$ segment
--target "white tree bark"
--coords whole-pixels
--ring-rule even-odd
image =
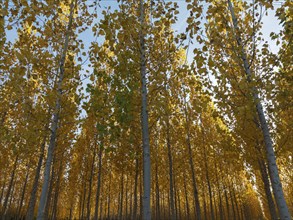
[[[51,133],[46,162],[45,166],[44,177],[44,181],[42,187],[41,195],[38,210],[37,220],[44,220],[45,216],[45,210],[47,198],[51,169],[52,161],[54,150],[56,143],[57,134],[59,118],[59,113],[61,108],[62,86],[64,75],[64,68],[65,60],[68,48],[69,40],[70,33],[71,33],[74,10],[76,0],[72,0],[70,7],[70,11],[69,20],[66,32],[65,37],[64,45],[59,64],[58,76],[59,74],[57,85],[57,94],[54,111],[52,124],[51,125]]]
[[[274,196],[276,201],[280,216],[281,220],[287,220],[291,219],[289,211],[284,195],[282,185],[280,180],[279,173],[274,150],[272,140],[269,129],[258,93],[255,87],[252,87],[252,93],[253,97],[256,107],[256,109],[261,126],[261,129],[264,139],[269,170],[270,178],[272,185]],[[233,6],[230,0],[228,0],[228,4],[231,15],[234,28],[236,41],[241,50],[241,57],[246,75],[248,83],[251,83],[251,72],[250,67],[248,63],[247,56],[243,43],[239,34],[239,30],[236,16],[235,15]]]
[[[143,150],[143,184],[144,188],[143,203],[143,220],[150,220],[151,218],[150,200],[151,188],[151,170],[150,155],[149,134],[148,127],[147,94],[146,68],[145,46],[144,31],[144,0],[140,0],[140,26],[141,24],[139,36],[140,42],[140,62],[141,84],[141,99],[142,103],[141,118],[142,128]]]

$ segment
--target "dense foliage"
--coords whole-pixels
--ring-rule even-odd
[[[0,0],[0,213],[1,219],[156,219],[290,219],[293,212],[293,111],[292,107],[293,83],[293,3],[289,0],[278,1],[272,0],[185,0],[184,8],[179,7],[177,1],[149,0],[120,0],[110,2],[114,9],[102,7],[104,0]],[[263,19],[269,12],[274,13],[279,22],[279,30],[273,30],[267,42],[263,32]],[[182,18],[182,11],[188,12],[183,33],[173,29]],[[271,50],[270,45],[275,45],[278,50]]]

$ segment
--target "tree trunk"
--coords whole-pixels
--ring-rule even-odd
[[[156,194],[156,218],[154,219],[161,219],[160,208],[160,195],[159,182],[158,178],[159,180],[158,173],[158,148],[157,139],[156,141],[156,149],[155,166],[155,178]]]
[[[61,57],[59,65],[59,70],[57,74],[58,75],[57,91],[57,95],[56,99],[55,106],[51,128],[51,133],[46,162],[44,174],[44,180],[42,188],[38,210],[37,220],[44,220],[45,216],[45,210],[49,185],[50,175],[53,156],[54,150],[56,143],[57,134],[60,110],[61,108],[62,86],[64,75],[65,70],[64,66],[68,48],[69,40],[70,33],[71,33],[74,10],[75,5],[74,1],[78,0],[72,0],[70,7],[69,23],[65,34],[65,38],[63,50],[61,54]]]
[[[236,197],[235,191],[233,185],[232,188],[232,193],[233,197],[232,200],[233,198],[235,203],[236,209],[236,211],[238,219],[240,219],[240,214],[238,201]]]
[[[91,167],[90,177],[89,182],[89,192],[87,200],[87,219],[90,220],[91,212],[91,205],[90,207],[91,202],[91,198],[92,184],[94,174],[95,162],[96,153],[96,149],[94,149],[92,162]]]
[[[46,143],[46,136],[44,136],[43,139],[41,146],[41,150],[37,166],[35,174],[35,178],[34,178],[32,190],[30,196],[29,204],[26,216],[26,220],[33,220],[34,216],[34,212],[36,200],[36,197],[40,175],[41,170],[44,156],[44,151]]]
[[[22,217],[21,213],[23,205],[24,198],[26,190],[28,180],[29,174],[29,165],[27,168],[27,171],[24,183],[23,188],[21,195],[21,199],[20,200],[18,209],[16,217],[17,219],[21,219]]]
[[[169,117],[167,117],[166,126],[167,124],[166,135],[167,133],[166,140],[168,153],[169,165],[169,184],[170,200],[171,218],[169,219],[173,220],[176,220],[175,206],[174,199],[174,189],[173,182],[174,184],[173,177],[173,169],[172,156],[170,140],[169,123]]]
[[[4,217],[6,215],[9,199],[12,189],[13,183],[14,183],[15,173],[17,166],[18,158],[19,156],[17,155],[14,162],[13,169],[11,175],[10,180],[7,191],[3,206],[3,210],[2,212]]]
[[[187,137],[187,146],[188,150],[189,162],[190,167],[192,176],[193,190],[194,200],[196,211],[196,219],[199,220],[201,219],[201,213],[199,199],[197,187],[195,173],[193,158],[191,143],[189,123],[188,115],[187,110],[186,101],[185,99],[185,104],[184,108],[185,114],[186,127]]]
[[[208,219],[207,214],[207,209],[206,198],[205,189],[205,185],[203,181],[202,186],[203,184],[203,188],[202,192],[203,196],[204,210],[204,219]]]
[[[111,191],[111,171],[110,174],[109,182],[108,191],[108,205],[107,216],[107,220],[110,220],[110,214],[111,200],[111,195],[110,197],[111,193],[110,195]]]
[[[277,164],[272,140],[267,122],[259,96],[256,88],[254,86],[252,89],[252,93],[257,112],[261,126],[261,130],[263,135],[266,149],[267,157],[269,172],[273,190],[274,195],[277,205],[279,211],[280,217],[283,220],[291,219],[288,207],[285,199],[281,181],[280,182],[279,172]],[[246,74],[248,83],[251,83],[252,80],[250,67],[248,63],[247,54],[244,47],[240,34],[237,19],[235,15],[233,6],[230,0],[227,0],[229,8],[232,18],[234,29],[235,38],[237,43],[241,50],[241,58],[243,62],[243,66]]]
[[[180,200],[181,202],[180,197],[180,191],[177,189],[175,179],[176,178],[174,175],[174,187],[176,194],[175,192],[176,197],[174,198],[177,198],[177,202],[174,204],[177,204],[176,209],[176,213],[177,219],[181,219],[181,207]]]
[[[150,220],[151,218],[150,198],[151,192],[151,166],[150,155],[149,132],[148,117],[148,113],[147,106],[148,108],[147,93],[146,65],[145,44],[144,34],[145,36],[144,29],[145,22],[144,19],[144,0],[140,0],[140,25],[141,25],[139,34],[140,44],[140,62],[141,84],[141,98],[142,108],[141,112],[142,122],[142,128],[143,150],[143,180],[144,178],[143,184],[144,188],[143,205],[143,220]]]
[[[224,193],[226,205],[227,213],[227,219],[230,219],[230,214],[229,209],[230,211],[229,206],[229,201],[227,191],[227,189],[224,185]]]
[[[63,164],[62,158],[60,163],[58,171],[58,175],[56,183],[54,195],[54,199],[52,211],[52,220],[56,220],[57,218],[57,213],[58,203],[60,187],[61,180],[62,176]]]
[[[120,196],[119,200],[120,198],[119,203],[120,201],[119,208],[119,220],[122,220],[123,212],[123,205],[124,189],[124,174],[123,171],[121,175],[120,190]]]
[[[233,219],[236,220],[237,219],[236,214],[234,202],[233,195],[233,193],[231,189],[231,186],[229,186],[229,193],[231,202],[233,215]]]
[[[134,189],[134,193],[133,197],[134,195],[133,210],[133,220],[137,219],[137,194],[138,182],[139,168],[139,164],[138,155],[136,155],[135,164],[135,176]]]
[[[268,176],[267,169],[266,165],[263,159],[261,158],[262,159],[258,159],[258,162],[260,169],[262,181],[264,185],[265,194],[266,196],[268,205],[271,218],[272,219],[274,220],[278,218],[277,215],[275,204],[271,193],[269,178]]]
[[[98,218],[98,211],[100,199],[101,180],[102,165],[102,161],[103,149],[102,147],[99,148],[98,161],[98,178],[96,194],[95,209],[94,220],[97,220]],[[110,175],[111,177],[111,174]]]
[[[126,178],[125,191],[125,218],[128,219],[129,219],[128,212],[128,184],[129,178],[126,174]]]
[[[82,199],[81,214],[81,219],[84,219],[85,215],[84,216],[85,208],[85,203],[87,191],[86,186],[86,181],[87,171],[84,176],[83,185],[83,194]]]
[[[50,219],[49,218],[49,213],[52,200],[51,195],[52,195],[53,187],[55,179],[55,155],[53,161],[53,166],[52,173],[49,183],[48,195],[46,196],[48,197],[45,208],[44,216],[44,220]]]
[[[3,194],[4,196],[4,191],[6,184],[6,182],[7,174],[5,173],[4,179],[1,191],[0,198],[0,204],[2,204]]]
[[[219,210],[220,220],[224,220],[224,214],[222,201],[221,194],[219,179],[218,175],[218,171],[216,162],[215,161],[215,166],[216,178],[217,188],[219,200]]]
[[[214,220],[215,220],[215,218],[213,206],[213,202],[212,198],[213,199],[211,186],[209,177],[208,166],[207,160],[208,160],[206,153],[206,148],[204,145],[204,162],[205,168],[206,180],[208,185],[209,199],[210,205],[211,215],[211,219]],[[203,144],[205,143],[204,141]]]
[[[99,210],[100,214],[99,212],[99,218],[102,219],[103,219],[102,213],[103,215],[102,210],[103,212],[103,193],[101,193],[100,200],[99,204],[100,204]],[[103,192],[102,189],[103,189],[103,185],[101,185],[101,192]]]
[[[6,212],[9,213],[7,217],[11,218],[13,217],[13,213],[11,209],[11,204],[14,203],[15,199],[14,193],[15,193],[16,180],[15,182],[14,180],[13,183],[11,191],[11,195],[8,203]]]
[[[186,182],[186,176],[185,172],[183,173],[184,177],[183,175],[184,191],[185,198],[186,214],[186,219],[189,220],[190,218],[190,210],[189,205],[188,194]]]

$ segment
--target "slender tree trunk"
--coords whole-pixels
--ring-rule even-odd
[[[56,220],[57,218],[57,214],[58,202],[59,196],[60,186],[62,175],[63,167],[63,163],[62,158],[59,166],[57,179],[55,189],[54,195],[54,199],[52,211],[52,220]]]
[[[232,189],[230,189],[234,186],[229,186],[229,193],[231,202],[233,215],[233,219],[236,220],[237,219],[236,214],[237,214],[235,209],[235,205],[233,195]]]
[[[177,208],[176,206],[177,219],[181,219],[181,207],[180,200],[181,202],[180,197],[180,191],[177,189],[175,179],[174,180],[174,187],[177,197],[176,195],[177,201]]]
[[[119,203],[120,201],[119,208],[119,220],[122,220],[123,212],[123,205],[124,189],[124,174],[123,171],[121,175],[120,190],[120,194]]]
[[[176,220],[175,206],[174,199],[174,189],[173,182],[174,184],[173,175],[173,167],[172,156],[170,140],[169,123],[169,117],[167,117],[166,126],[167,124],[166,134],[167,134],[166,138],[168,154],[169,164],[169,181],[170,199],[170,205],[171,213],[170,211],[171,216],[170,220]]]
[[[188,150],[189,162],[190,167],[192,176],[193,190],[194,200],[196,211],[196,219],[199,220],[201,219],[201,213],[199,199],[197,187],[195,173],[193,158],[192,150],[191,145],[190,130],[189,126],[189,122],[187,110],[186,101],[185,102],[184,110],[185,112],[185,116],[187,135],[187,146]]]
[[[64,66],[68,48],[69,41],[69,37],[72,30],[72,24],[75,5],[76,0],[72,0],[70,7],[69,21],[65,35],[65,38],[63,50],[61,54],[61,58],[59,64],[59,70],[57,75],[59,75],[57,86],[57,95],[55,104],[55,108],[53,116],[53,119],[51,127],[51,133],[46,162],[44,174],[44,180],[39,204],[37,220],[44,220],[45,216],[45,210],[49,185],[50,176],[52,159],[53,159],[54,150],[56,143],[57,134],[60,110],[61,108],[62,86],[64,75],[65,70]]]
[[[213,198],[214,210],[214,215],[215,219],[218,219],[217,213],[217,209],[216,196],[214,192],[213,194],[215,195],[211,198]]]
[[[83,193],[82,200],[81,215],[81,219],[84,219],[85,215],[84,216],[85,208],[85,203],[87,191],[86,186],[86,180],[87,172],[84,176],[83,185]]]
[[[133,180],[131,177],[130,190],[130,204],[129,217],[127,217],[131,220],[133,219],[133,196],[132,198],[133,193],[133,189],[132,188],[133,184]]]
[[[140,42],[140,62],[141,84],[141,96],[142,108],[141,112],[142,122],[142,128],[143,150],[143,176],[144,182],[143,211],[143,220],[150,220],[151,218],[150,198],[151,192],[151,168],[150,153],[149,134],[148,117],[148,113],[147,106],[148,108],[147,93],[146,65],[145,44],[145,37],[144,28],[145,24],[144,7],[144,0],[140,0],[140,26],[141,24],[139,36]]]
[[[188,194],[186,182],[186,175],[184,171],[183,176],[184,174],[183,178],[184,177],[183,181],[184,179],[184,192],[185,196],[186,212],[186,216],[187,214],[186,219],[189,220],[190,218],[190,210],[189,205]]]
[[[234,187],[232,187],[232,192],[233,198],[235,202],[236,210],[238,219],[240,219],[240,214],[238,200],[237,200],[235,192]]]
[[[99,210],[100,214],[99,212],[99,218],[101,219],[104,217],[102,216],[103,212],[102,214],[103,208],[103,193],[102,188],[103,190],[103,185],[101,185],[101,193],[102,191],[100,198],[100,202],[99,203],[100,205]]]
[[[257,160],[259,161],[258,162],[260,169],[262,181],[264,185],[265,194],[266,194],[267,201],[269,208],[269,210],[271,218],[272,219],[274,220],[278,218],[277,215],[275,204],[271,193],[270,187],[269,176],[268,178],[267,168],[265,163],[263,159],[261,158]]]
[[[15,198],[14,194],[15,196],[16,181],[13,181],[13,183],[11,191],[11,195],[9,199],[9,201],[7,207],[6,213],[9,215],[5,216],[11,218],[13,217],[13,213],[11,209],[11,204],[14,203],[15,199]]]
[[[101,175],[102,169],[102,162],[103,148],[101,147],[99,148],[98,161],[98,178],[96,194],[95,209],[94,220],[97,220],[98,218],[98,211],[100,199],[101,183],[101,177],[102,173]],[[111,177],[111,172],[110,174],[110,179]]]
[[[108,206],[107,215],[107,219],[110,220],[110,215],[111,201],[111,178],[112,180],[111,175],[111,171],[110,174],[109,182],[108,191]]]
[[[129,219],[128,214],[128,183],[129,179],[127,175],[126,176],[125,191],[125,218],[128,219]]]
[[[220,220],[224,220],[224,214],[222,201],[221,194],[219,179],[218,175],[218,171],[216,162],[215,161],[215,166],[216,178],[217,188],[219,200],[219,210]]]
[[[23,205],[24,198],[26,190],[28,180],[29,174],[29,165],[27,168],[27,171],[23,187],[21,195],[21,199],[20,200],[18,209],[16,217],[18,219],[22,218],[21,213]]]
[[[137,194],[138,182],[139,168],[139,164],[138,155],[136,155],[135,164],[135,176],[134,189],[134,193],[133,198],[134,196],[133,209],[133,220],[137,219],[137,203],[138,205],[137,199],[138,201]]]
[[[142,219],[143,220],[143,212],[142,214],[143,210],[143,188],[142,186],[143,182],[143,178],[141,172],[140,174],[140,180],[139,185],[140,183],[139,187],[140,191],[140,212],[139,219]]]
[[[277,205],[279,211],[280,217],[283,220],[292,219],[285,199],[281,181],[280,180],[278,167],[276,161],[275,153],[274,151],[273,144],[268,125],[258,93],[256,88],[253,86],[252,91],[253,98],[256,106],[256,110],[258,115],[261,126],[261,130],[263,135],[266,149],[267,157],[269,172],[273,190],[274,195]],[[241,50],[241,58],[243,62],[243,66],[246,74],[248,83],[251,83],[252,79],[251,74],[251,70],[248,61],[246,52],[241,38],[237,20],[234,10],[233,6],[230,0],[227,0],[229,8],[232,18],[234,29],[235,38],[237,43]]]
[[[81,192],[79,196],[79,219],[81,219],[82,211],[82,201],[83,193]]]
[[[227,219],[230,219],[230,214],[229,209],[230,211],[229,206],[229,201],[226,187],[224,185],[224,193],[226,205],[227,213]]]
[[[8,187],[6,195],[3,206],[3,210],[2,212],[4,217],[6,215],[9,199],[11,194],[12,188],[14,182],[16,167],[17,169],[17,164],[19,156],[17,155],[15,159],[12,172],[10,177],[10,181]]]
[[[203,184],[203,188],[202,192],[203,196],[204,210],[204,219],[208,219],[207,212],[207,208],[206,199],[205,188],[204,190],[205,186],[203,181],[202,186]]]
[[[6,182],[7,174],[5,174],[3,183],[0,196],[0,205],[2,204],[3,194],[4,196],[4,191],[6,184]]]
[[[215,220],[215,218],[213,206],[213,202],[212,198],[213,199],[211,186],[209,177],[208,166],[207,160],[208,160],[206,153],[206,147],[204,146],[204,160],[205,168],[206,180],[208,185],[209,199],[210,205],[211,215],[211,219],[214,220]],[[202,143],[204,144],[204,142]]]
[[[44,156],[44,152],[46,143],[46,135],[44,135],[41,146],[39,159],[38,162],[36,170],[34,179],[33,184],[32,190],[30,196],[29,204],[26,216],[26,220],[32,220],[34,217],[34,212],[36,200],[36,196],[39,182],[42,165]]]
[[[89,182],[89,192],[87,200],[87,219],[90,220],[91,212],[91,205],[90,207],[91,202],[91,198],[92,184],[94,173],[95,165],[96,149],[94,149],[92,162],[91,167],[90,177]]]
[[[155,160],[156,158],[155,165],[155,178],[156,194],[156,219],[161,219],[160,208],[160,195],[159,182],[158,178],[159,180],[158,173],[158,145],[156,140],[156,156]]]
[[[48,197],[45,208],[44,216],[44,220],[50,219],[49,218],[49,213],[51,205],[52,200],[52,196],[50,195],[52,195],[53,187],[55,179],[55,174],[56,176],[55,169],[55,158],[54,156],[53,162],[53,166],[52,173],[49,183],[48,195],[47,195]]]
[[[161,209],[163,213],[162,216],[164,217],[161,219],[166,219],[165,210],[165,194],[163,190],[161,194],[163,195],[162,196]]]
[[[161,218],[160,215],[161,217],[160,211],[161,213],[160,208],[160,191],[159,187],[158,174],[158,166],[156,163],[156,169],[155,173],[156,172],[155,180],[156,184],[155,182],[156,186],[156,219],[161,219]]]
[[[189,158],[189,162],[191,169],[192,176],[193,190],[194,198],[195,202],[196,214],[196,219],[199,220],[201,219],[200,207],[199,200],[198,192],[197,187],[195,175],[195,173],[193,159],[191,145],[189,136],[188,134],[187,142],[188,146]]]

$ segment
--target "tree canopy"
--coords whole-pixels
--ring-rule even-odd
[[[1,219],[53,220],[58,219],[130,219],[211,220],[238,219],[273,219],[290,220],[293,212],[293,111],[292,106],[293,84],[293,3],[289,0],[181,0],[129,0],[112,0],[109,7],[104,6],[105,0],[0,0],[0,213]],[[266,36],[264,28],[268,13],[278,21],[278,28]]]

